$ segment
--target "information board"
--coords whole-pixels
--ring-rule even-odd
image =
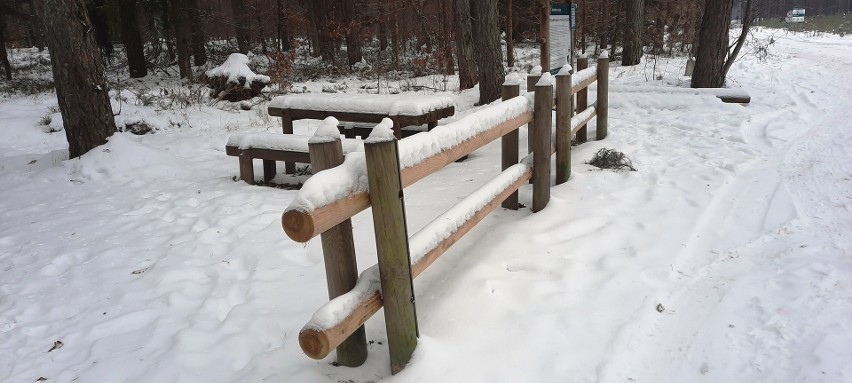
[[[577,8],[572,4],[560,3],[555,3],[551,2],[550,9],[550,24],[549,37],[551,53],[550,56],[550,69],[557,71],[564,65],[569,62],[572,48],[572,30],[575,29],[576,19],[572,11]]]

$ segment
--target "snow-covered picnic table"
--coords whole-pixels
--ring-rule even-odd
[[[406,95],[321,93],[319,94],[294,94],[275,97],[270,103],[268,109],[269,115],[282,117],[282,129],[285,134],[291,134],[293,130],[292,121],[300,119],[322,119],[332,116],[341,121],[373,123],[379,123],[384,118],[390,118],[394,124],[393,129],[397,138],[401,138],[401,127],[426,125],[429,130],[436,126],[439,119],[453,115],[455,99],[449,95]]]

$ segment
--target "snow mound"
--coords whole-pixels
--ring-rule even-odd
[[[253,82],[259,82],[267,85],[271,80],[268,76],[256,74],[248,67],[249,59],[246,55],[239,53],[232,53],[224,63],[219,66],[209,70],[205,73],[209,77],[217,77],[222,76],[227,78],[227,83],[241,83],[240,78],[245,78],[243,86],[248,89]]]

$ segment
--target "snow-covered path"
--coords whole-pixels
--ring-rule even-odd
[[[648,91],[611,93],[610,138],[574,147],[572,181],[554,188],[551,203],[543,212],[497,210],[415,281],[421,337],[413,362],[400,374],[390,377],[382,312],[367,323],[370,355],[365,366],[351,369],[309,359],[298,349],[297,332],[327,298],[319,240],[300,245],[285,238],[278,219],[295,192],[236,183],[237,161],[223,152],[230,131],[276,131],[279,127],[260,112],[233,113],[205,107],[155,112],[126,105],[124,114],[165,121],[176,126],[149,136],[116,135],[107,145],[77,160],[62,161],[64,138],[43,132],[37,121],[56,103],[52,96],[0,100],[0,334],[0,382],[144,382],[794,382],[852,382],[852,152],[852,38],[779,36],[765,63],[748,56],[731,70],[731,83],[749,90],[753,102],[747,106],[724,104],[714,97]],[[410,233],[499,172],[499,143],[494,143],[405,190]],[[638,172],[599,171],[584,163],[602,146],[617,149],[631,157]],[[369,212],[353,218],[360,269],[371,266],[376,260]],[[647,86],[647,67],[613,68],[610,78],[618,88]],[[301,122],[296,131],[309,132],[315,122]],[[523,188],[520,201],[530,204],[530,189]]]

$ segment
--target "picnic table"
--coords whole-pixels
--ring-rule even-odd
[[[436,126],[439,119],[453,115],[455,98],[448,95],[400,95],[372,94],[313,93],[309,94],[294,94],[275,97],[270,103],[268,109],[269,115],[281,117],[283,134],[293,134],[293,120],[306,119],[322,119],[332,116],[341,121],[372,123],[379,123],[384,118],[390,118],[394,123],[393,128],[396,138],[402,138],[402,127],[426,125],[428,131]]]

